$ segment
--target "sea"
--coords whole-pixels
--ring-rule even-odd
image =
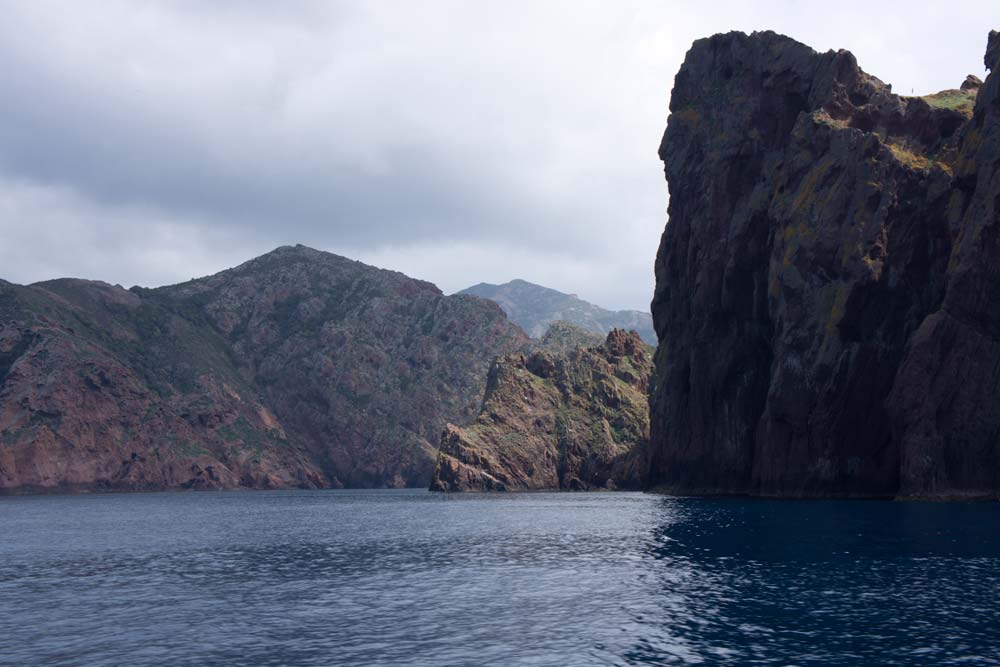
[[[1000,665],[1000,504],[683,498],[634,493],[435,494],[416,490],[328,490],[147,493],[0,497],[0,666],[405,666],[746,665]]]

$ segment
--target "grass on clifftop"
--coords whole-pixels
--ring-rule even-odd
[[[970,116],[972,115],[977,95],[975,91],[950,90],[946,90],[933,94],[924,96],[921,98],[931,106],[937,108],[949,109],[959,111]]]
[[[906,147],[895,143],[888,143],[886,146],[897,160],[903,165],[912,169],[924,171],[930,169],[935,163],[926,157],[913,152]]]

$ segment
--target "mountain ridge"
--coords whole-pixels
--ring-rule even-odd
[[[496,304],[468,296],[448,297],[430,283],[302,246],[284,246],[225,271],[171,286],[129,289],[86,279],[59,279],[22,286],[0,281],[0,493],[21,490],[66,490],[328,486],[425,486],[430,480],[439,432],[446,421],[467,421],[475,415],[492,358],[522,349],[529,341]]]
[[[514,279],[503,284],[480,283],[461,290],[455,294],[469,294],[498,303],[511,320],[520,326],[533,338],[541,338],[553,322],[565,321],[605,337],[613,329],[636,330],[646,343],[656,345],[656,338],[651,315],[642,311],[628,310],[611,311],[583,300],[575,294],[570,294],[521,279]]]

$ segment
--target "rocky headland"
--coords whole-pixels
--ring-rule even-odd
[[[651,399],[651,487],[672,492],[788,496],[997,498],[1000,490],[1000,188],[1000,33],[990,33],[984,65],[991,71],[984,83],[972,75],[955,89],[924,97],[896,96],[890,86],[863,71],[849,51],[819,53],[791,39],[765,32],[720,34],[694,43],[675,79],[667,128],[660,149],[670,193],[669,220],[657,255],[653,319],[659,339]]]
[[[600,344],[569,349],[561,344],[570,328],[563,324],[550,331],[532,353],[502,356],[492,364],[480,413],[473,423],[463,428],[449,423],[443,432],[431,489],[439,491],[486,491],[639,489],[647,463],[648,419],[648,388],[652,351],[635,332],[612,330]],[[545,341],[561,343],[546,350]]]
[[[658,250],[652,316],[658,349],[643,344],[643,313],[605,311],[569,295],[519,281],[446,297],[434,285],[302,246],[284,247],[219,274],[155,290],[64,278],[25,286],[0,281],[0,493],[32,491],[430,486],[443,491],[646,488],[667,492],[795,497],[1000,498],[1000,77],[1000,32],[989,33],[985,81],[970,75],[958,87],[923,97],[900,96],[861,68],[848,51],[819,53],[787,37],[767,32],[717,35],[694,43],[675,79],[668,124],[660,149],[670,193],[669,220]]]

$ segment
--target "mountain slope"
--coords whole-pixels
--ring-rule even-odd
[[[970,76],[962,88],[923,98],[894,96],[889,86],[862,71],[848,51],[820,54],[788,38],[768,33],[718,35],[694,43],[675,79],[668,124],[660,149],[670,190],[669,220],[657,256],[653,317],[660,338],[651,401],[651,485],[671,491],[799,496],[863,496],[996,497],[1000,491],[1000,355],[998,314],[1000,242],[1000,35],[991,32],[985,63],[993,70],[985,84]]]
[[[614,328],[637,331],[645,342],[655,345],[657,341],[650,314],[639,311],[609,311],[582,300],[575,296],[518,279],[501,285],[481,283],[463,290],[458,294],[468,294],[491,300],[498,303],[511,320],[522,328],[533,338],[539,338],[544,335],[551,323],[558,321],[565,321],[587,330],[604,336]]]
[[[24,287],[0,283],[0,489],[280,486],[425,486],[430,480],[439,433],[447,421],[465,422],[475,417],[491,359],[521,349],[528,339],[495,305],[469,296],[445,297],[434,285],[300,246],[281,248],[228,271],[171,287],[129,290],[85,281],[63,280]]]
[[[129,489],[324,486],[323,475],[300,447],[289,441],[281,425],[258,399],[254,387],[244,380],[231,361],[227,347],[202,318],[163,307],[119,287],[81,280],[57,280],[26,287],[0,283],[0,491],[21,490]]]
[[[505,491],[553,489],[638,488],[645,468],[648,431],[648,407],[647,390],[651,366],[650,351],[637,334],[614,329],[600,345],[555,353],[537,350],[529,355],[510,355],[497,359],[492,366],[480,414],[472,424],[463,428],[449,424],[443,432],[432,485],[432,491]]]
[[[522,348],[527,338],[494,304],[466,296],[444,296],[433,284],[300,246],[286,247],[214,276],[156,291],[176,303],[197,305],[234,350],[243,374],[255,382],[269,406],[296,438],[310,449],[333,483],[351,486],[425,486],[431,477],[439,432],[446,421],[464,422],[474,418],[492,358]]]

